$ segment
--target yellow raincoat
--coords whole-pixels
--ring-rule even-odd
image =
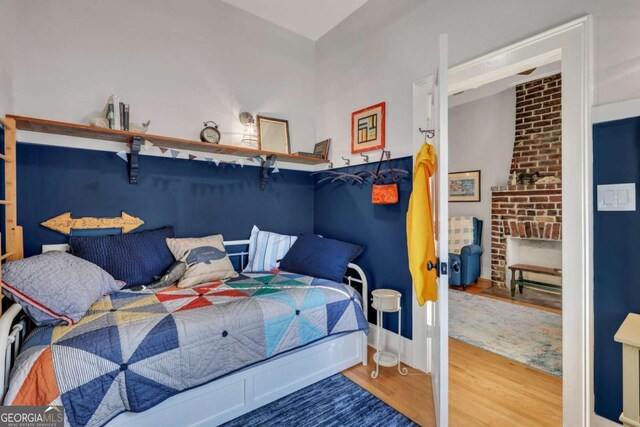
[[[436,265],[435,245],[429,179],[436,171],[436,154],[433,146],[425,143],[417,155],[414,169],[413,182],[413,190],[410,198],[407,216],[407,237],[409,266],[420,307],[428,300],[434,302],[437,298],[437,269],[427,270],[428,261]]]

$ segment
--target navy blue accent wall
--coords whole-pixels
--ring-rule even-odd
[[[254,223],[263,229],[290,234],[313,233],[314,197],[313,178],[306,172],[283,170],[273,175],[264,192],[259,190],[259,167],[217,167],[207,162],[145,156],[141,156],[139,182],[136,186],[129,184],[127,164],[114,153],[28,144],[18,144],[18,177],[19,223],[24,229],[25,256],[41,253],[41,244],[66,243],[67,237],[38,225],[43,221],[68,211],[75,217],[90,216],[119,216],[122,210],[147,222],[138,230],[157,228],[173,224],[178,237],[191,237],[222,233],[227,240],[247,239]]]
[[[599,212],[595,209],[594,216],[594,329],[595,349],[594,360],[595,382],[595,410],[597,414],[617,422],[622,409],[622,356],[621,345],[613,341],[613,336],[629,312],[640,313],[640,286],[637,282],[637,267],[640,254],[640,212]],[[594,157],[594,200],[597,200],[597,184],[636,183],[636,200],[639,200],[638,187],[640,183],[640,117],[594,125],[593,131]]]
[[[400,202],[394,205],[372,205],[371,200],[372,187],[369,180],[367,184],[355,185],[336,182],[316,184],[314,209],[315,225],[315,233],[326,237],[339,239],[363,245],[365,249],[356,261],[364,270],[367,275],[370,290],[385,288],[395,289],[402,293],[402,335],[408,338],[412,337],[412,281],[408,267],[406,235],[406,215],[412,186],[411,175],[399,182]],[[412,157],[392,160],[393,167],[412,171]],[[397,314],[387,314],[384,320],[385,329],[397,330]],[[340,169],[343,171],[356,172],[363,169],[375,170],[378,162],[367,165],[361,165]],[[375,311],[369,310],[369,320],[375,324]],[[387,168],[386,162],[382,167]]]

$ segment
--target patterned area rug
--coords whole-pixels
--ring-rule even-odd
[[[321,426],[358,426],[378,427],[397,426],[418,426],[409,419],[341,374],[337,374],[233,420],[222,426],[229,427],[282,426],[310,427]]]
[[[453,338],[549,373],[558,376],[562,376],[562,320],[561,315],[454,290],[449,290],[449,335]]]

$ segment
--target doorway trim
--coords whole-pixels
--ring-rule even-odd
[[[593,326],[592,296],[593,284],[592,142],[591,131],[592,81],[593,58],[592,51],[592,18],[588,15],[449,69],[449,94],[471,89],[525,70],[560,60],[563,77],[562,96],[562,147],[563,159],[572,159],[562,163],[563,221],[563,311],[563,424],[569,426],[590,426],[593,416],[593,364],[592,360]],[[430,366],[429,360],[428,335],[422,325],[427,317],[426,310],[416,308],[414,303],[413,330],[414,363],[421,368]],[[414,89],[433,78],[429,76],[414,83]],[[421,100],[416,100],[414,91],[414,119]],[[421,367],[418,362],[427,360]]]

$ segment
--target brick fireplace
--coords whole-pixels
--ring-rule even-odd
[[[516,87],[516,127],[511,169],[511,174],[530,173],[538,172],[542,180],[530,185],[513,185],[492,187],[491,224],[491,278],[494,285],[505,286],[507,279],[507,243],[512,239],[523,239],[560,242],[562,238],[562,201],[561,166],[561,74],[552,76],[521,84]]]

